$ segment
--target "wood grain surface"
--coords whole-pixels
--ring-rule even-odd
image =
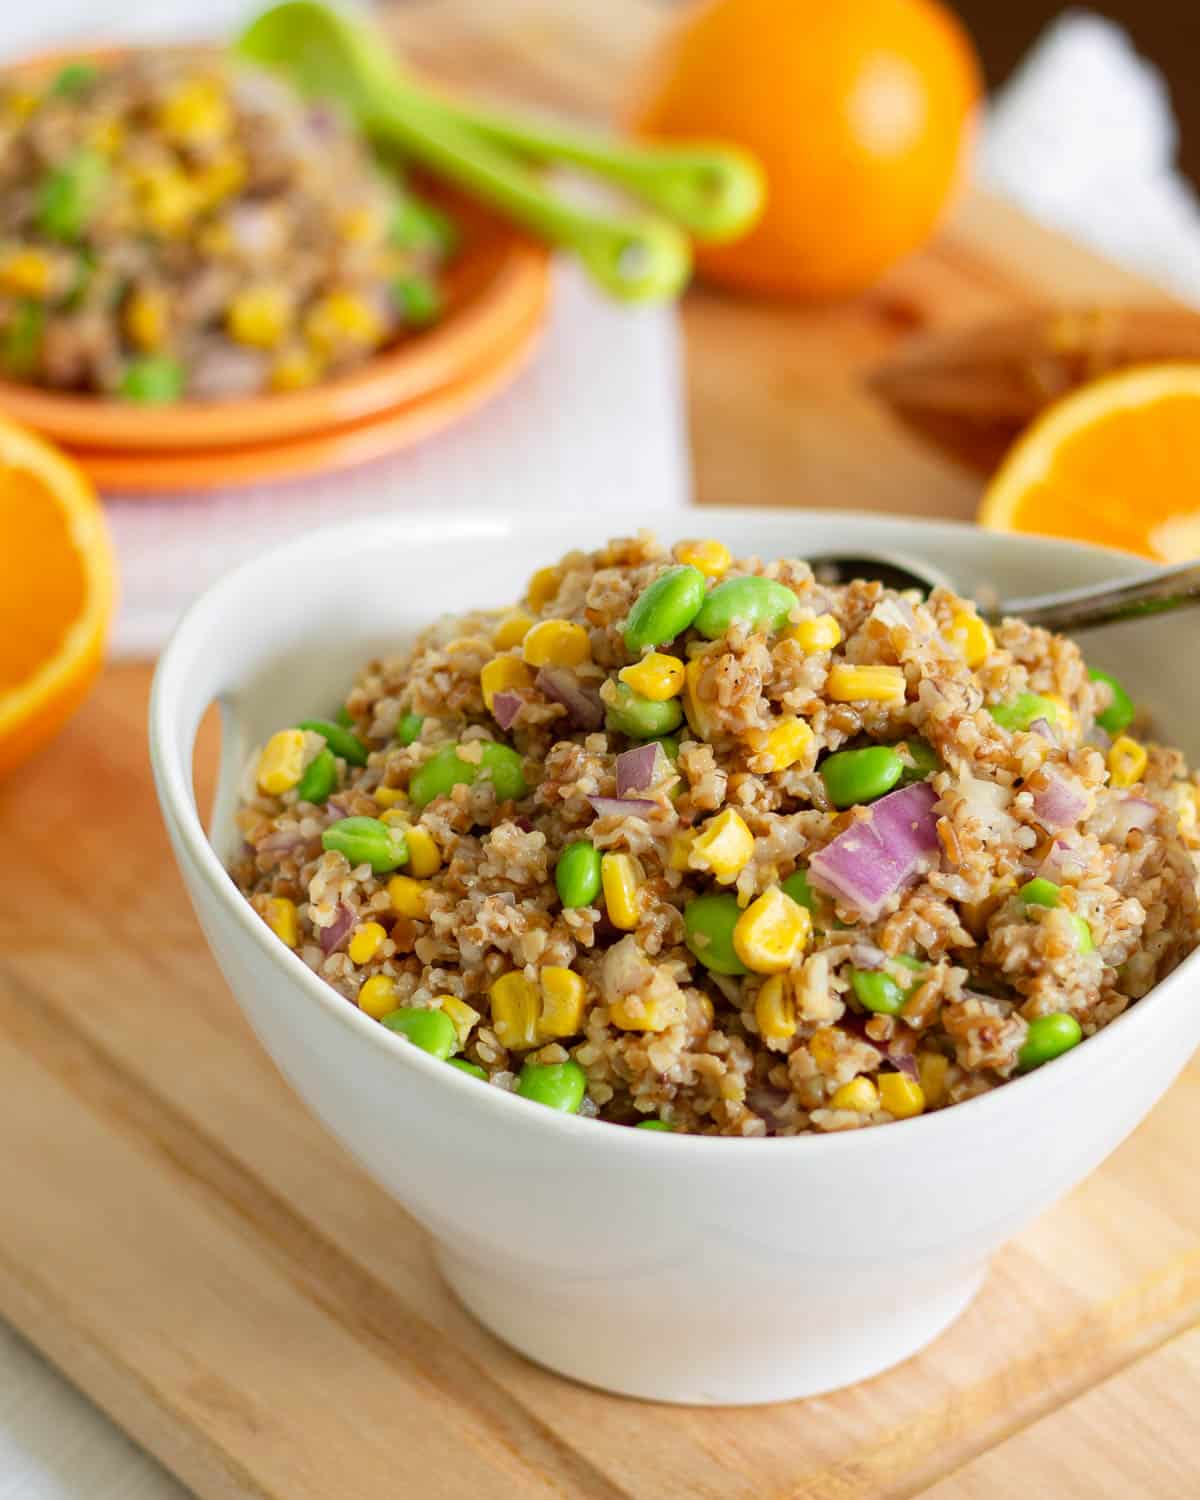
[[[824,1399],[742,1411],[687,1411],[607,1397],[553,1377],[506,1350],[464,1315],[436,1278],[421,1233],[308,1116],[260,1052],[208,955],[172,863],[151,790],[144,731],[149,669],[113,668],[63,737],[0,788],[0,1088],[6,1129],[0,1311],[205,1500],[375,1500],[576,1497],[587,1500],[984,1500],[1026,1493],[1055,1500],[1114,1495],[1181,1500],[1200,1491],[1200,1235],[1200,1069],[1194,1063],[1143,1127],[1075,1193],[1002,1252],[978,1301],[940,1341],[896,1371]],[[693,295],[685,309],[698,485],[705,500],[831,503],[962,516],[973,503],[973,482],[886,421],[857,388],[857,374],[916,323],[952,322],[1057,294],[1117,298],[1146,289],[983,199],[969,199],[944,238],[861,305],[792,312]],[[393,24],[410,55],[449,76],[600,115],[662,8],[629,0],[481,4],[447,0],[401,7]],[[196,760],[200,797],[209,796],[215,749],[210,732]]]

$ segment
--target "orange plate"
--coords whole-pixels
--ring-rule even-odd
[[[524,327],[497,358],[416,401],[355,423],[275,443],[229,448],[170,452],[150,452],[71,449],[71,455],[100,488],[135,496],[166,498],[171,494],[204,491],[334,472],[397,452],[441,430],[497,393],[514,377],[532,353],[542,321],[543,302],[533,308]]]
[[[120,450],[124,460],[132,453],[177,452],[193,460],[199,450],[280,443],[302,437],[297,447],[311,447],[312,436],[385,414],[393,423],[397,406],[407,407],[468,380],[475,371],[515,366],[535,334],[547,301],[548,253],[481,205],[456,192],[423,182],[421,192],[439,202],[459,226],[463,240],[444,277],[447,312],[433,328],[397,343],[351,373],[300,391],[226,402],[186,402],[153,408],[96,397],[57,394],[42,388],[0,381],[0,411],[83,454],[84,465],[98,478],[99,450]],[[21,71],[38,71],[72,57],[112,56],[117,49],[72,48],[70,54],[45,55],[17,65]]]

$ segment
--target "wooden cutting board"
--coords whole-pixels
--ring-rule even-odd
[[[53,747],[0,788],[0,1088],[6,1139],[0,1243],[0,1311],[205,1500],[373,1500],[580,1497],[585,1500],[993,1500],[1017,1495],[1183,1500],[1200,1489],[1200,1305],[1200,1070],[1193,1064],[1144,1126],[1082,1187],[1002,1253],[976,1305],[934,1346],[896,1371],[826,1399],[744,1411],[691,1411],[640,1404],[581,1389],[529,1365],[475,1326],[437,1282],[421,1233],[308,1117],[258,1049],[210,959],[177,879],[153,800],[144,738],[148,669],[112,668],[82,713]],[[860,374],[914,326],[947,325],[1058,295],[1112,300],[1147,294],[1135,281],[976,195],[939,242],[859,304],[793,312],[695,294],[684,309],[698,487],[703,500],[830,504],[967,516],[976,482],[897,430],[860,389]],[[538,0],[493,7],[449,0],[399,9],[392,21],[409,54],[448,76],[599,114],[663,10],[637,0]],[[200,796],[211,792],[212,736],[197,756]]]

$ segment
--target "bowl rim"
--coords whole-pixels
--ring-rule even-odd
[[[947,1119],[983,1125],[998,1112],[1022,1105],[1036,1122],[1037,1092],[1074,1080],[1112,1058],[1116,1048],[1144,1042],[1167,999],[1180,988],[1180,978],[1200,966],[1200,948],[1113,1021],[1056,1061],[1054,1070],[1041,1067],[951,1107],[878,1127],[786,1137],[734,1137],[646,1131],[536,1106],[504,1089],[486,1087],[428,1054],[358,1010],[276,938],[237,889],[206,834],[189,786],[193,746],[188,749],[186,782],[172,728],[183,688],[182,674],[192,641],[203,638],[207,621],[228,613],[257,575],[272,570],[296,554],[328,554],[332,545],[346,540],[352,525],[338,523],[302,534],[227,573],[190,605],[173,632],[154,671],[149,708],[150,756],[163,817],[221,910],[290,985],[299,985],[328,1018],[390,1055],[397,1065],[427,1073],[488,1112],[498,1128],[519,1123],[515,1109],[530,1109],[525,1123],[534,1129],[564,1133],[581,1147],[626,1138],[623,1149],[643,1152],[752,1153],[760,1170],[772,1153],[796,1167],[801,1151],[822,1159],[867,1151],[908,1152],[949,1129]],[[910,552],[919,553],[920,536],[979,537],[978,546],[1047,547],[1068,559],[1082,555],[1112,559],[1114,572],[1131,575],[1148,567],[1144,559],[1106,547],[1021,533],[999,536],[963,521],[935,520],[892,513],[806,508],[793,512],[796,518],[836,524],[900,524],[914,532]],[[455,540],[530,536],[546,518],[471,510],[441,519],[389,519],[376,529],[375,546],[382,551],[395,539],[407,545],[452,545]],[[667,536],[688,535],[687,521],[700,519],[711,532],[749,521],[778,523],[789,512],[779,507],[705,507],[649,517],[652,527]],[[646,526],[646,513],[626,510],[606,513],[603,527],[613,536]]]
[[[456,213],[469,219],[482,233],[480,244],[466,246],[460,260],[464,267],[485,257],[491,266],[485,282],[435,325],[385,346],[358,367],[305,389],[217,401],[184,401],[150,408],[98,395],[67,393],[20,381],[0,380],[0,411],[59,441],[97,450],[141,455],[199,450],[210,452],[318,435],[433,397],[534,338],[548,302],[550,250],[460,190],[441,183],[436,189]],[[35,74],[77,59],[117,59],[132,52],[182,44],[79,42],[0,61],[0,74]]]

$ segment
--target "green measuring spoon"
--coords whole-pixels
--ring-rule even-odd
[[[682,288],[690,271],[690,252],[685,236],[672,225],[654,218],[626,219],[587,210],[553,195],[526,166],[455,120],[412,84],[394,62],[384,41],[372,29],[311,0],[287,0],[253,20],[235,46],[245,59],[283,72],[304,95],[340,102],[367,137],[394,145],[435,172],[493,204],[540,237],[576,253],[596,281],[609,293],[629,301],[669,298]]]

